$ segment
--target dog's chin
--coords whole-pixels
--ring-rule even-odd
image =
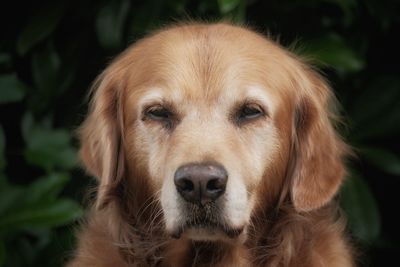
[[[190,225],[176,230],[172,232],[171,237],[178,239],[183,236],[194,241],[227,241],[238,238],[244,234],[244,228],[229,228],[223,227],[216,225],[206,225],[208,226],[200,225]]]
[[[218,229],[212,228],[195,227],[191,227],[187,229],[184,233],[186,237],[195,241],[215,241],[223,239],[225,235],[224,232]]]

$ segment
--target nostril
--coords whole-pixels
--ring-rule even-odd
[[[194,186],[193,182],[188,179],[183,178],[183,180],[182,178],[179,184],[180,189],[185,192],[190,192],[194,190]]]
[[[225,183],[221,180],[224,180],[219,178],[215,178],[208,181],[206,187],[207,191],[212,192],[219,192],[225,189]]]

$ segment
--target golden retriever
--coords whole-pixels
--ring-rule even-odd
[[[242,266],[342,267],[354,266],[351,249],[345,236],[344,223],[334,198],[345,175],[343,160],[349,150],[333,128],[335,100],[329,87],[321,76],[302,60],[270,40],[246,28],[227,24],[201,24],[191,23],[167,28],[141,40],[125,51],[99,76],[94,86],[90,111],[80,130],[82,160],[88,172],[98,178],[97,198],[79,235],[78,248],[69,266]]]

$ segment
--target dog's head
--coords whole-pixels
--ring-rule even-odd
[[[86,168],[100,180],[97,202],[99,208],[107,204],[121,183],[132,187],[132,194],[140,197],[124,198],[124,201],[136,201],[136,207],[149,204],[147,198],[154,196],[159,200],[167,233],[178,238],[183,233],[192,239],[209,240],[238,236],[250,223],[256,209],[264,209],[279,204],[279,199],[288,199],[298,212],[314,210],[330,201],[341,183],[344,171],[341,160],[345,147],[335,133],[330,121],[332,96],[329,88],[318,74],[294,56],[274,43],[244,28],[221,24],[211,25],[184,25],[164,30],[140,41],[121,55],[105,70],[96,83],[90,112],[81,129],[81,155]],[[283,196],[286,187],[288,194]]]

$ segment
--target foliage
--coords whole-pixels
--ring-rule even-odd
[[[284,46],[300,43],[294,50],[308,58],[312,58],[330,80],[343,107],[342,112],[348,126],[339,128],[355,150],[359,159],[349,159],[349,176],[341,193],[342,205],[348,216],[350,228],[359,245],[371,253],[370,264],[395,256],[400,249],[400,235],[396,221],[391,217],[400,175],[400,146],[397,139],[400,132],[400,80],[395,64],[400,60],[397,51],[400,44],[394,40],[400,21],[398,15],[399,5],[394,1],[379,2],[374,0],[271,1],[251,0],[198,0],[142,1],[116,0],[95,2],[58,0],[26,3],[26,8],[8,7],[9,17],[0,44],[0,266],[58,266],[62,263],[73,242],[71,224],[81,217],[82,210],[77,201],[81,199],[80,191],[86,180],[77,169],[76,142],[72,134],[85,113],[84,96],[91,82],[111,58],[146,33],[167,23],[188,18],[214,20],[224,18],[240,23],[247,22],[261,30],[269,30],[272,36],[280,34],[279,40]]]

